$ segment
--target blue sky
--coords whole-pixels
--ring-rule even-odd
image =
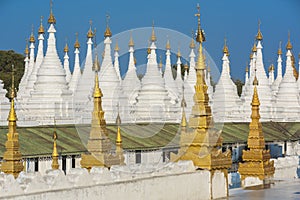
[[[293,46],[293,51],[297,59],[300,51],[300,27],[299,23],[300,19],[300,1],[296,0],[253,0],[249,1],[233,0],[213,0],[189,1],[153,0],[149,1],[133,0],[120,1],[112,0],[88,0],[82,1],[66,0],[60,1],[54,0],[54,4],[53,11],[57,20],[56,28],[57,30],[57,46],[60,58],[63,57],[63,50],[66,36],[69,42],[69,47],[73,46],[75,39],[75,32],[79,32],[79,40],[81,44],[82,60],[86,51],[86,33],[89,27],[89,20],[93,20],[93,26],[97,28],[99,35],[98,40],[102,39],[102,34],[105,28],[105,17],[108,12],[111,17],[110,22],[111,31],[115,34],[134,28],[147,27],[151,26],[154,19],[156,26],[175,30],[190,36],[191,29],[196,29],[196,19],[194,15],[196,11],[196,4],[200,2],[201,10],[201,23],[206,35],[205,47],[220,69],[224,36],[226,36],[230,52],[231,70],[232,77],[244,79],[244,73],[246,62],[249,61],[249,54],[257,32],[258,20],[261,19],[261,30],[264,36],[263,45],[265,69],[272,63],[276,64],[277,57],[276,54],[278,47],[279,41],[282,41],[284,50],[287,40],[288,31],[291,31],[291,39]],[[29,37],[32,24],[34,24],[36,34],[40,21],[40,15],[44,16],[44,26],[47,27],[46,20],[49,15],[49,0],[43,0],[42,1],[34,0],[18,1],[0,0],[0,16],[2,20],[2,26],[0,34],[0,49],[5,50],[12,49],[19,53],[23,53],[25,46],[25,39]],[[73,49],[69,56],[72,65],[74,58]],[[146,45],[150,34],[144,37]]]

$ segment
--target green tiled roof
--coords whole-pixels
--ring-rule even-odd
[[[134,150],[138,149],[143,150],[149,150],[153,149],[178,147],[180,135],[179,126],[178,124],[136,124],[134,125],[122,125],[121,128],[122,132],[123,148],[126,150]],[[17,130],[19,137],[22,155],[25,157],[48,156],[52,154],[52,135],[54,130],[54,126],[39,126],[37,127],[18,127]],[[86,151],[85,145],[88,139],[90,127],[86,125],[77,126],[71,125],[63,125],[55,127],[58,135],[57,145],[59,153],[63,155],[76,155]],[[266,142],[291,140],[300,140],[300,123],[283,123],[267,122],[262,124]],[[222,130],[223,143],[242,143],[246,142],[248,135],[249,127],[249,123],[225,123],[224,126],[220,126]],[[6,147],[4,146],[6,139],[7,127],[2,127],[0,130],[0,156],[1,158]],[[117,126],[112,125],[108,125],[109,136],[113,143],[115,142]]]

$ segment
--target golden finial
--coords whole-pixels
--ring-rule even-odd
[[[135,56],[134,59],[134,65],[136,65],[137,61]]]
[[[278,55],[282,55],[281,43],[282,43],[280,40],[279,44],[279,48],[277,53]]]
[[[246,62],[246,66],[245,71],[247,74],[249,72],[248,63],[249,62]]]
[[[177,58],[181,57],[180,47],[178,47],[177,57],[179,57]]]
[[[120,50],[118,44],[118,40],[116,38],[116,42],[115,46],[114,51],[119,51]]]
[[[211,72],[211,69],[209,65],[207,68],[208,73],[209,72]]]
[[[253,83],[254,86],[257,86],[258,84],[258,80],[256,74],[257,69],[255,67],[255,75]]]
[[[167,38],[166,49],[166,50],[170,50],[171,49],[170,44],[169,38]],[[167,37],[168,37],[168,36],[167,35]]]
[[[197,42],[201,43],[205,41],[205,38],[203,30],[201,29],[200,22],[200,6],[198,3],[197,6],[198,13],[194,15],[198,18],[198,26],[196,40]]]
[[[56,20],[53,14],[52,7],[53,9],[53,2],[54,1],[50,0],[50,15],[48,19],[48,23],[51,24],[55,24],[56,22]]]
[[[29,41],[31,43],[35,43],[35,38],[33,33],[34,27],[32,24],[32,29]]]
[[[69,48],[67,43],[66,42],[64,49],[65,54],[67,52],[69,52]]]
[[[256,36],[256,40],[262,40],[263,38],[262,34],[260,30],[260,27],[261,23],[259,19],[258,24],[258,32]]]
[[[292,48],[292,45],[290,41],[290,30],[288,33],[288,42],[286,46],[287,51],[288,50],[292,50],[293,46]]]
[[[45,33],[44,28],[42,23],[43,19],[43,16],[41,16],[40,19],[40,26],[38,32],[40,34],[44,34]]]
[[[24,52],[27,57],[29,53],[28,44],[28,39],[26,39],[26,44],[25,51]]]
[[[147,54],[150,54],[151,53],[150,42],[151,41],[148,41],[148,45]]]
[[[98,55],[96,54],[93,68],[95,71],[95,76],[94,91],[94,95],[93,93],[94,98],[99,98],[103,96],[103,95],[99,86],[98,72],[100,68],[99,60],[98,59]]]
[[[194,31],[192,30],[191,32],[192,38],[189,46],[191,49],[195,49],[194,36]]]
[[[181,103],[182,111],[182,112],[181,127],[185,127],[187,126],[187,122],[186,118],[185,109],[187,105],[184,97],[184,85],[182,88],[183,94]]]
[[[152,28],[151,41],[154,42],[155,42],[157,38],[156,37],[154,29],[154,21],[153,19]]]
[[[97,71],[96,72],[100,71],[100,66],[98,57],[98,53],[96,53],[93,65],[93,71]]]
[[[76,40],[74,46],[74,48],[80,48],[80,45],[78,39],[78,32],[75,33],[76,36]]]
[[[185,63],[184,68],[186,71],[190,68],[189,67],[187,63]]]
[[[57,149],[57,141],[56,143],[57,138],[56,125],[55,117],[54,119],[54,125],[53,140],[53,147],[52,158],[52,162],[51,166],[53,170],[55,170],[59,169],[58,157],[59,155]]]
[[[160,58],[159,67],[161,70],[163,66],[162,61],[162,56],[160,54]]]
[[[229,56],[229,50],[228,50],[226,37],[225,36],[224,41],[223,53],[227,55],[228,58]]]
[[[106,17],[106,29],[104,35],[104,37],[111,37],[112,35],[111,31],[109,27],[109,23],[110,15],[107,14]]]
[[[271,71],[274,71],[274,65],[272,63],[270,67]]]
[[[251,51],[250,55],[250,59],[253,59],[253,53]]]
[[[252,48],[252,52],[257,52],[256,42],[255,41]]]
[[[130,32],[130,36],[129,45],[128,43],[129,47],[134,47],[134,42],[132,36],[132,32]]]
[[[116,120],[116,125],[118,126],[117,131],[116,144],[119,145],[122,143],[121,132],[120,127],[121,123],[121,119],[119,113],[119,105],[117,105],[118,107],[118,114]]]
[[[88,38],[93,38],[94,35],[92,29],[92,20],[90,20],[89,23],[90,23],[90,27],[88,32],[87,35]]]

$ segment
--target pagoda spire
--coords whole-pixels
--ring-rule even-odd
[[[121,119],[119,114],[119,110],[118,109],[118,114],[116,120],[117,129],[116,142],[115,140],[116,148],[116,154],[119,158],[120,160],[120,164],[123,165],[124,163],[124,159],[125,159],[123,154],[122,139],[121,131],[120,127],[121,123]],[[119,109],[119,104],[118,107]]]
[[[269,70],[269,84],[271,87],[274,82],[274,66],[272,63],[269,67],[268,72]]]
[[[74,68],[73,70],[72,77],[69,84],[70,90],[72,90],[74,92],[76,91],[80,77],[81,77],[81,72],[79,56],[80,50],[79,52],[80,45],[78,39],[78,33],[76,33],[76,40],[74,45],[75,51],[74,50],[75,56]]]
[[[176,82],[179,93],[179,97],[181,97],[182,93],[183,82],[181,70],[181,63],[182,65],[181,58],[181,54],[180,49],[178,46],[177,59],[177,71]]]
[[[54,123],[55,129],[53,133],[53,147],[52,158],[52,162],[51,166],[53,170],[55,170],[59,169],[59,165],[58,160],[59,155],[57,149],[57,141],[56,143],[57,138],[56,125],[55,119],[54,118]]]
[[[245,74],[245,85],[248,84],[249,78],[249,72],[248,63],[246,63]]]
[[[35,52],[34,54],[35,48],[35,38],[33,33],[34,29],[33,25],[32,24],[32,29],[31,34],[29,40],[30,44],[29,49],[30,47],[30,56],[29,61],[28,72],[26,81],[26,85],[28,84],[28,80],[29,80],[32,73],[34,69],[35,63]]]
[[[39,41],[37,55],[36,60],[35,81],[36,79],[36,75],[37,71],[43,60],[44,56],[44,50],[43,52],[44,45],[43,47],[44,39],[44,35],[45,31],[43,25],[43,16],[41,16],[40,21],[40,26],[38,30],[38,39]]]
[[[279,47],[277,53],[278,56],[277,61],[277,76],[273,84],[272,85],[272,90],[274,95],[276,95],[279,89],[279,86],[281,82],[283,77],[282,76],[282,55],[281,42],[280,40]]]
[[[85,62],[83,70],[86,70],[91,72],[92,70],[93,61],[92,56],[92,48],[93,42],[92,40],[94,36],[94,32],[92,30],[92,22],[90,19],[90,27],[87,33],[87,51],[86,55]]]
[[[8,126],[7,141],[5,142],[5,146],[6,150],[3,155],[3,159],[1,167],[1,171],[5,172],[3,173],[11,174],[16,178],[18,177],[19,173],[23,170],[22,155],[20,151],[19,136],[17,132],[16,133],[16,129],[17,123],[16,125],[17,118],[14,106],[14,99],[16,96],[16,91],[14,83],[14,65],[12,65],[12,78],[11,82],[12,84],[9,93],[9,98],[11,103],[8,118]]]
[[[48,23],[51,24],[55,24],[56,22],[56,20],[53,13],[53,2],[54,1],[50,0],[50,14],[48,19]]]
[[[18,96],[21,96],[20,92],[24,92],[26,87],[27,76],[28,72],[29,62],[29,54],[28,43],[28,39],[26,39],[26,45],[24,53],[25,54],[24,65],[25,66],[24,73],[20,81],[19,85],[19,89]]]
[[[208,87],[205,82],[205,73],[204,71],[206,67],[203,52],[203,43],[205,39],[203,31],[200,25],[200,6],[198,5],[198,12],[196,15],[198,19],[198,28],[196,40],[199,42],[198,57],[197,63],[195,68],[196,70],[197,80],[195,85],[194,104],[191,117],[190,117],[188,125],[191,131],[187,133],[181,133],[180,142],[180,147],[179,151],[177,155],[171,154],[171,161],[184,160],[192,160],[195,166],[202,169],[213,170],[219,169],[224,170],[224,174],[227,175],[227,170],[231,165],[231,155],[230,151],[223,153],[219,148],[222,144],[222,139],[219,135],[217,131],[213,129],[213,121],[211,112],[211,108],[209,105],[209,98],[207,92]]]
[[[99,84],[98,72],[100,68],[97,53],[96,55],[93,66],[95,73],[93,99],[94,97],[94,106],[92,114],[91,128],[87,146],[88,153],[82,154],[81,166],[90,170],[94,166],[98,166],[111,167],[112,165],[116,165],[121,163],[119,156],[114,156],[110,154],[111,148],[111,143],[108,137],[108,132],[106,128],[106,122],[104,116],[104,112],[102,108],[102,99],[103,95],[101,90]]]
[[[247,142],[248,150],[243,150],[243,154],[242,156],[243,162],[239,162],[239,168],[238,170],[241,176],[242,184],[243,187],[249,187],[248,183],[246,179],[250,177],[258,178],[257,185],[263,185],[264,183],[263,181],[272,177],[274,173],[275,168],[274,167],[274,161],[270,161],[271,156],[270,155],[270,150],[265,150],[265,144],[264,135],[262,131],[262,125],[260,121],[260,115],[259,111],[260,101],[258,96],[257,85],[259,84],[258,80],[256,76],[256,70],[255,68],[254,82],[253,80],[254,89],[251,106],[252,108],[251,121],[249,125],[249,133]]]
[[[122,80],[120,72],[119,59],[119,50],[120,50],[118,45],[118,41],[116,39],[116,44],[114,50],[115,54],[114,52],[114,67],[118,76],[120,83]]]
[[[65,53],[64,57],[64,61],[63,66],[65,70],[66,74],[66,79],[67,83],[69,83],[72,77],[70,70],[69,63],[69,58],[68,54],[69,50],[68,44],[66,42],[64,49],[64,53]]]
[[[112,33],[109,26],[110,15],[107,14],[106,17],[106,29],[104,33],[104,37],[106,38],[107,37],[111,37],[112,35]]]

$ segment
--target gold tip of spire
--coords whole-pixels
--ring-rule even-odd
[[[257,49],[255,41],[252,48],[252,52],[257,52]]]
[[[29,51],[28,44],[28,40],[26,40],[26,44],[25,51],[24,50],[25,55],[27,55],[28,57]]]
[[[9,98],[11,101],[11,105],[9,114],[8,119],[8,121],[13,121],[14,123],[17,119],[15,110],[14,105],[14,99],[16,96],[16,94],[14,82],[14,74],[15,68],[14,70],[14,65],[12,65],[11,82],[11,87],[9,93]]]
[[[115,46],[114,51],[119,51],[120,50],[118,45],[118,41],[116,39],[116,43]]]
[[[248,65],[247,67],[246,65],[245,72],[247,72],[248,74],[249,70]]]
[[[130,38],[128,46],[130,47],[134,47],[134,42],[132,36],[132,31],[130,34]]]
[[[250,56],[250,59],[253,59],[253,53],[251,51],[249,58]]]
[[[95,79],[94,88],[94,92],[93,97],[96,98],[101,98],[103,95],[99,86],[98,72],[99,71],[95,69],[100,68],[96,66],[94,67],[95,71]],[[98,57],[97,58],[96,56],[94,65],[97,64],[95,65],[99,65]],[[96,55],[97,57],[97,54]]]
[[[40,23],[40,28],[39,26],[38,33],[40,34],[44,34],[45,33],[44,28],[42,23],[43,17],[44,16],[41,16]]]
[[[229,51],[227,46],[227,42],[226,38],[224,38],[224,42],[223,53],[227,55],[228,57],[229,55]]]
[[[171,49],[170,44],[170,42],[168,38],[166,45],[166,49],[169,50]]]
[[[116,144],[119,145],[122,143],[121,130],[120,131],[121,119],[119,114],[119,110],[118,113],[116,120],[116,123],[118,127],[117,130]]]
[[[262,40],[263,38],[262,34],[260,30],[260,26],[261,22],[259,20],[258,25],[258,32],[256,36],[256,40]]]
[[[100,66],[98,56],[98,54],[96,53],[93,65],[93,71],[99,72],[98,71],[100,70]]]
[[[209,72],[211,72],[211,69],[209,65],[207,68],[208,73]]]
[[[184,69],[186,70],[190,69],[189,68],[188,64],[186,63],[185,62]]]
[[[152,27],[152,32],[151,37],[151,41],[154,42],[157,40],[154,29],[154,22],[153,20]]]
[[[87,35],[88,38],[93,38],[94,36],[94,34],[92,30],[92,20],[90,20],[90,27],[88,32]]]
[[[33,24],[32,26],[32,30],[29,40],[30,43],[35,43],[35,38],[33,32]]]
[[[288,32],[288,42],[286,46],[287,51],[288,50],[292,50],[292,48],[293,48],[291,43],[290,40],[290,32]]]
[[[136,65],[137,61],[135,56],[134,59],[134,65]]]
[[[53,14],[52,7],[53,7],[53,3],[52,0],[50,0],[50,15],[48,19],[48,23],[51,24],[55,24],[56,22],[56,20]]]
[[[161,70],[163,66],[162,61],[162,56],[160,54],[160,58],[159,67]]]
[[[201,29],[200,22],[200,6],[201,5],[197,4],[197,10],[198,10],[197,14],[194,15],[198,18],[198,25],[197,32],[196,41],[200,43],[204,42],[205,40],[205,38],[203,30]]]
[[[67,43],[66,42],[64,49],[65,54],[67,52],[69,52],[69,48]]]
[[[109,25],[109,21],[110,17],[107,13],[106,18],[106,29],[104,33],[104,37],[111,37],[112,35],[112,33],[110,29],[108,23]]]
[[[277,54],[280,55],[282,55],[281,42],[280,40],[278,51]]]
[[[275,65],[271,64],[268,69],[269,73],[270,72],[274,71],[274,66]]]
[[[179,46],[178,48],[177,57],[181,57],[181,54]]]
[[[59,169],[58,157],[59,155],[57,149],[57,143],[56,141],[58,137],[57,138],[56,126],[56,122],[54,118],[54,123],[55,129],[53,133],[53,147],[52,158],[52,162],[51,166],[53,170]]]
[[[191,34],[192,38],[189,46],[191,49],[195,49],[194,35],[194,31],[192,30]]]
[[[76,33],[76,40],[74,46],[74,48],[80,48],[80,45],[78,39],[78,33]]]

